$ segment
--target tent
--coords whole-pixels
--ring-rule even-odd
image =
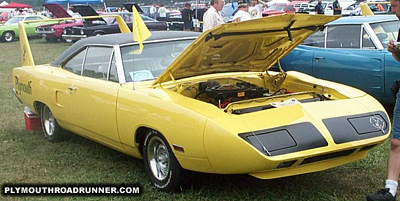
[[[10,3],[6,5],[0,6],[0,8],[32,8],[32,6],[30,5],[24,4],[13,2],[11,3]]]
[[[5,1],[4,1],[0,3],[0,6],[7,5],[9,3]]]

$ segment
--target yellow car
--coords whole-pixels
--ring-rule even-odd
[[[192,32],[166,31],[152,32],[152,36],[144,42],[143,52],[139,53],[139,45],[133,41],[131,33],[113,34],[88,38],[75,43],[51,64],[14,68],[12,75],[15,94],[20,101],[40,116],[45,136],[51,143],[65,138],[66,131],[78,134],[137,158],[143,158],[146,171],[153,185],[163,191],[177,191],[184,181],[187,170],[221,174],[248,174],[261,179],[270,179],[318,171],[344,164],[366,157],[369,150],[382,142],[389,136],[390,124],[387,113],[380,103],[364,92],[348,86],[315,78],[298,72],[273,72],[268,69],[323,25],[338,17],[300,14],[286,14],[236,23],[223,24],[202,34]],[[29,52],[29,46],[22,44],[24,52]]]

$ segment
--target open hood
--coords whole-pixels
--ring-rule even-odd
[[[71,17],[68,13],[61,5],[57,4],[43,4],[43,6],[47,9],[57,18],[67,18]]]
[[[303,41],[311,34],[318,30],[323,28],[324,24],[339,18],[341,16],[310,15],[306,14],[285,14],[276,16],[267,17],[236,23],[223,24],[205,32],[201,35],[171,63],[171,64],[157,79],[153,84],[154,85],[173,80],[214,73],[237,72],[263,72],[267,70],[280,59],[286,55]]]
[[[74,12],[78,12],[81,16],[98,16],[98,14],[91,6],[87,5],[72,5],[70,9]]]

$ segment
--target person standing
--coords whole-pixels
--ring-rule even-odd
[[[261,0],[251,0],[251,5],[248,10],[248,11],[253,19],[257,18],[261,18],[262,16],[262,12],[264,7],[267,7],[267,3]]]
[[[318,0],[318,4],[314,7],[316,8],[314,9],[316,14],[324,14],[324,9],[322,5],[322,0]]]
[[[167,9],[163,6],[165,5],[161,5],[159,9],[158,10],[158,16],[159,16],[158,20],[161,21],[166,21]]]
[[[396,201],[396,195],[398,184],[400,169],[400,92],[397,88],[397,91],[395,105],[393,111],[393,117],[392,136],[389,153],[387,167],[387,179],[385,183],[385,188],[380,190],[375,194],[370,194],[366,196],[367,201]],[[387,46],[387,50],[392,53],[392,55],[396,60],[400,62],[400,46],[396,46],[393,40],[390,40]],[[390,0],[392,12],[395,13],[396,17],[400,20],[400,0]],[[400,42],[400,29],[398,33],[397,41]]]
[[[238,2],[238,10],[234,16],[233,17],[232,22],[237,22],[251,20],[252,18],[248,11],[249,10],[249,6],[247,2],[248,1],[240,1],[242,2]]]
[[[192,19],[193,17],[193,13],[191,9],[190,10],[191,4],[189,3],[185,3],[184,9],[182,11],[182,19],[184,23],[184,27],[183,29],[184,31],[188,31],[192,30],[193,27],[193,23]]]
[[[339,0],[335,0],[333,3],[333,14],[336,15],[341,15],[341,7],[338,1]]]
[[[210,3],[211,6],[210,7],[205,13],[203,17],[204,21],[203,22],[203,32],[204,32],[216,26],[224,23],[223,19],[220,13],[225,3],[225,1],[223,0],[211,0]]]

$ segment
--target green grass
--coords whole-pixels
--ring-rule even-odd
[[[160,192],[151,186],[149,180],[146,175],[142,161],[128,156],[78,136],[73,137],[67,141],[59,143],[50,143],[45,140],[41,131],[26,131],[23,116],[23,107],[12,94],[11,72],[13,68],[21,65],[19,46],[18,42],[0,43],[1,50],[0,63],[0,162],[0,182],[5,183],[27,183],[64,184],[73,183],[98,184],[139,183],[142,187],[142,194],[136,197],[116,196],[41,197],[0,197],[0,199],[16,200],[111,200],[227,200],[308,201],[321,200],[333,201],[344,200],[355,201],[364,200],[365,195],[383,187],[386,176],[386,162],[389,146],[389,141],[373,149],[367,158],[350,164],[320,172],[272,180],[259,180],[247,175],[229,175],[195,174],[191,187],[183,193],[170,194]],[[31,40],[31,47],[33,51],[36,64],[49,63],[54,59],[70,45],[65,43],[48,43],[42,39]]]

